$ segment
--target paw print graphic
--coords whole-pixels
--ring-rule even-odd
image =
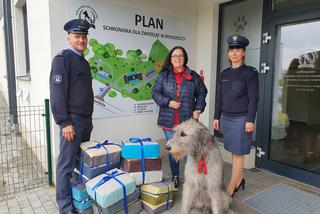
[[[248,23],[245,16],[238,16],[235,22],[234,23],[235,31],[238,32],[242,32],[244,31],[246,26]]]

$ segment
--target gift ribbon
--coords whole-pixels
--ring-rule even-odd
[[[208,171],[207,173],[207,166],[206,161],[204,155],[202,155],[199,161],[198,166],[198,173],[201,173],[202,172],[202,168],[203,170],[205,175],[207,175]]]
[[[140,145],[141,151],[141,156],[142,178],[142,184],[144,184],[145,180],[145,164],[144,151],[144,147],[143,142],[152,142],[152,139],[150,138],[131,138],[130,137],[129,142],[134,143],[140,143],[141,147]]]
[[[106,174],[92,189],[94,193],[94,198],[96,202],[96,191],[101,185],[105,183],[111,179],[113,179],[117,181],[122,187],[123,190],[124,204],[125,213],[128,214],[127,198],[126,193],[126,186],[117,178],[116,177],[120,175],[124,174],[126,173],[118,173],[118,171],[114,171],[111,173],[104,173]]]
[[[167,198],[166,205],[166,209],[167,211],[169,207],[170,195],[170,188],[168,183],[167,182],[163,183],[167,186]]]
[[[110,166],[110,154],[108,150],[105,146],[110,145],[115,145],[121,147],[120,145],[112,143],[109,143],[108,140],[106,140],[102,143],[96,142],[98,143],[94,146],[89,147],[83,151],[86,151],[92,149],[100,149],[102,147],[106,150],[107,154],[106,155],[106,171],[108,171]],[[83,160],[80,160],[80,178],[79,178],[81,183],[82,183],[83,167]]]

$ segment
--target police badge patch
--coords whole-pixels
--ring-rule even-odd
[[[57,84],[63,83],[62,82],[63,79],[61,74],[58,74],[53,77],[53,82]]]

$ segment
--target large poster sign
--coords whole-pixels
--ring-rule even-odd
[[[90,29],[89,36],[88,48],[84,53],[91,67],[91,71],[93,79],[93,86],[95,98],[94,118],[115,117],[129,115],[135,115],[155,113],[158,109],[151,96],[151,92],[154,82],[169,51],[173,46],[180,45],[188,49],[188,35],[187,24],[184,20],[174,17],[166,17],[149,12],[131,8],[127,8],[101,1],[73,0],[68,1],[68,19],[78,18],[85,19],[91,23],[94,29]]]

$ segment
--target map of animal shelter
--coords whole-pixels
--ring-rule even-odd
[[[86,59],[89,63],[91,70],[93,90],[94,94],[94,107],[93,118],[105,118],[125,116],[134,116],[148,114],[156,114],[159,108],[152,98],[152,89],[169,51],[175,46],[183,46],[188,52],[189,44],[188,32],[190,28],[187,21],[179,17],[169,16],[164,13],[156,14],[155,11],[147,11],[134,8],[124,7],[118,4],[114,4],[99,0],[92,1],[82,0],[66,0],[68,11],[68,20],[75,19],[83,19],[89,22],[91,26],[88,35],[88,43],[87,48],[84,52]]]

